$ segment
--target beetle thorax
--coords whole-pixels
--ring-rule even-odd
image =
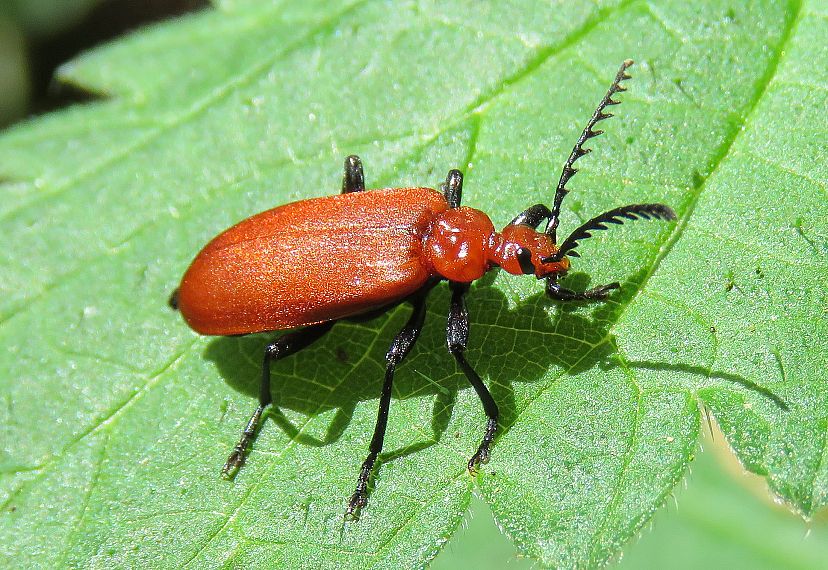
[[[470,282],[481,277],[493,266],[500,266],[511,274],[525,274],[518,260],[518,252],[522,249],[530,251],[534,275],[539,278],[555,273],[563,273],[569,269],[568,258],[552,263],[543,263],[542,259],[553,255],[557,249],[550,236],[523,225],[509,225],[501,232],[496,232],[490,219],[484,212],[468,207],[460,207],[442,212],[436,215],[424,243],[425,254],[434,271],[446,279],[461,282]]]
[[[466,206],[447,210],[436,215],[429,232],[424,241],[424,249],[426,256],[436,273],[449,280],[463,282],[470,282],[483,276],[491,265],[489,253],[494,242],[495,229],[489,217],[480,211]]]

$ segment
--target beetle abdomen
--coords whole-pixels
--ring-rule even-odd
[[[220,234],[199,253],[183,277],[178,298],[180,310],[190,327],[201,334],[226,335],[292,328],[346,317],[402,299],[419,289],[431,275],[431,268],[423,256],[422,241],[435,214],[449,208],[442,194],[427,188],[378,190],[338,195],[295,202],[253,216]]]

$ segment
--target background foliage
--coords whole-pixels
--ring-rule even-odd
[[[826,92],[827,9],[820,3],[652,3],[628,1],[554,6],[405,3],[272,3],[237,1],[129,37],[64,66],[61,78],[109,98],[20,125],[0,138],[0,172],[5,177],[0,254],[1,499],[0,554],[8,562],[48,566],[170,565],[389,566],[423,564],[458,526],[475,485],[518,548],[548,565],[596,565],[612,558],[665,501],[695,455],[702,405],[710,408],[745,467],[766,477],[776,495],[807,517],[827,502],[825,353],[825,194]],[[407,310],[360,325],[342,325],[309,352],[281,364],[274,377],[282,410],[267,423],[245,469],[232,484],[216,474],[252,404],[263,337],[199,339],[163,303],[195,251],[217,231],[252,213],[285,201],[336,192],[343,155],[361,154],[371,186],[438,183],[450,166],[466,171],[466,204],[485,208],[499,225],[538,200],[548,201],[558,168],[622,59],[637,59],[630,93],[571,187],[563,229],[617,204],[660,200],[677,208],[679,224],[633,224],[585,243],[571,286],[621,279],[624,289],[607,304],[564,308],[544,302],[537,282],[501,275],[481,281],[472,289],[472,361],[488,382],[505,415],[491,463],[475,482],[463,470],[484,423],[478,402],[442,347],[446,289],[436,290],[423,337],[396,384],[387,444],[369,506],[359,524],[343,524],[341,516],[373,425],[384,351]]]

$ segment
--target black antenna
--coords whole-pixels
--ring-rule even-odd
[[[608,211],[588,221],[573,231],[560,246],[559,250],[552,256],[542,259],[542,263],[558,262],[565,256],[580,257],[574,249],[579,245],[577,241],[592,237],[591,231],[607,229],[606,223],[622,225],[625,220],[635,220],[640,218],[648,220],[652,219],[671,220],[676,219],[676,215],[670,207],[662,204],[634,204],[616,208]]]
[[[619,84],[630,77],[625,71],[634,63],[631,59],[627,59],[623,63],[609,89],[599,104],[575,145],[563,168],[561,176],[558,183],[551,213],[545,232],[552,237],[554,243],[556,239],[556,232],[559,222],[560,207],[564,197],[569,191],[566,187],[567,182],[579,171],[573,167],[574,162],[591,151],[591,149],[582,147],[587,140],[602,134],[603,130],[592,130],[597,122],[613,116],[612,114],[603,112],[606,107],[619,104],[620,101],[612,99],[612,96],[627,89]]]

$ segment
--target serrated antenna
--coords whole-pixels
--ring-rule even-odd
[[[588,148],[583,148],[584,143],[588,140],[602,134],[603,130],[593,130],[598,122],[613,116],[613,114],[603,112],[608,106],[620,104],[620,101],[612,99],[612,96],[627,90],[620,83],[632,77],[625,72],[633,63],[632,59],[627,59],[623,63],[609,89],[599,104],[573,148],[572,152],[565,163],[558,183],[549,221],[544,232],[549,235],[556,241],[556,232],[559,222],[560,207],[563,199],[569,191],[566,187],[567,182],[579,171],[572,166],[579,158],[592,151]]]
[[[619,207],[601,214],[591,219],[574,230],[564,241],[557,252],[552,256],[541,260],[545,263],[561,261],[564,256],[579,257],[578,253],[573,250],[579,245],[578,241],[592,237],[592,231],[609,229],[606,224],[623,224],[625,220],[646,219],[675,220],[676,216],[672,209],[662,204],[635,204]]]

